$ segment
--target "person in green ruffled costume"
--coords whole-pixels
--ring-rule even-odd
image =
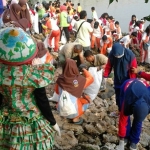
[[[0,109],[0,150],[52,150],[54,143],[54,137],[55,131],[60,137],[61,135],[60,130],[51,111],[46,95],[45,88],[48,85],[53,81],[54,75],[54,68],[51,64],[46,61],[44,63],[43,59],[48,60],[48,55],[43,48],[41,52],[40,46],[43,44],[33,42],[35,41],[32,38],[20,28],[8,27],[0,30],[0,94],[0,98],[1,102]]]

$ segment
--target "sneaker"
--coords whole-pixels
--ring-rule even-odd
[[[137,147],[135,143],[131,143],[130,146],[130,150],[137,150]]]
[[[124,138],[124,146],[126,146],[128,142],[128,139],[126,138]]]

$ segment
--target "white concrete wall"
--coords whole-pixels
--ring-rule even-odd
[[[122,32],[127,32],[128,30],[128,25],[130,21],[132,15],[134,14],[136,15],[138,19],[140,19],[145,16],[150,15],[150,2],[146,4],[145,2],[144,4],[144,0],[117,0],[120,2],[114,2],[109,6],[108,4],[109,0],[72,0],[72,1],[75,5],[75,7],[77,3],[80,2],[82,7],[86,10],[88,14],[88,18],[91,18],[91,8],[92,6],[95,7],[99,17],[102,13],[106,12],[113,16],[118,22],[119,20],[122,30]],[[61,3],[63,3],[67,0],[61,0]],[[146,22],[145,26],[147,26],[150,22]]]
[[[106,12],[113,16],[117,22],[118,21],[119,21],[122,29],[122,32],[128,32],[128,26],[132,15],[135,14],[139,20],[140,19],[148,15],[150,15],[150,0],[149,3],[144,3],[145,0],[118,0],[119,2],[117,3],[116,1],[114,2],[109,6],[109,0],[72,0],[72,1],[75,5],[75,9],[78,3],[80,2],[83,9],[87,11],[89,20],[91,17],[91,7],[95,7],[97,12],[98,16],[101,16],[102,13]],[[34,3],[37,1],[42,2],[43,0],[30,0],[35,2],[32,3]],[[65,2],[67,1],[65,0],[60,0],[62,5]],[[145,27],[150,24],[150,22],[146,22]],[[45,1],[49,2],[51,0],[45,0]],[[55,0],[52,0],[53,1]]]

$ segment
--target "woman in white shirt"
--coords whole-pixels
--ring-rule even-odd
[[[93,32],[91,38],[91,48],[94,49],[95,44],[95,42],[97,47],[100,51],[100,41],[103,35],[103,31],[102,27],[99,23],[98,21],[94,21],[91,23],[92,29],[93,27]]]

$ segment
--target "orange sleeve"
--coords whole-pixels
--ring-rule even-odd
[[[59,94],[58,85],[59,84],[56,84],[54,90],[57,94]]]
[[[53,59],[53,57],[48,51],[46,57],[46,62],[44,63],[50,63]]]
[[[47,28],[51,30],[52,28],[51,22],[52,21],[48,20],[46,26],[49,27]]]
[[[86,82],[84,88],[88,87],[94,80],[94,79],[90,73],[90,72],[85,69],[83,69],[83,72],[86,79]]]
[[[114,29],[114,23],[111,22],[110,25],[110,30],[113,31]]]
[[[113,43],[112,39],[113,38],[109,37],[108,38],[110,42],[108,43],[108,47],[106,48],[108,48],[112,47]]]

